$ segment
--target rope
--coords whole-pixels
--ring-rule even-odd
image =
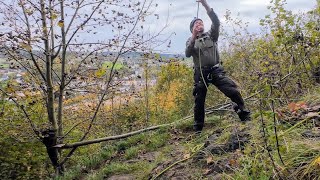
[[[201,63],[201,49],[199,46],[199,52],[198,50],[199,58],[199,64],[201,77],[207,90],[208,90],[208,86],[203,75]],[[199,7],[200,3],[198,0],[197,14],[197,18],[198,18],[199,12]]]
[[[198,2],[197,13],[197,17],[198,19],[199,12],[199,8],[200,2]]]
[[[201,49],[199,47],[199,64],[201,76],[205,86],[208,91],[208,86],[204,77],[203,74],[201,63],[201,51],[200,53]]]
[[[198,51],[199,55],[199,63],[201,76],[205,86],[208,91],[208,86],[203,75],[203,73],[201,63],[201,48],[199,48],[199,53]],[[199,16],[199,11],[200,3],[198,0],[197,15],[197,19]],[[214,53],[214,58],[216,58],[216,46],[215,44],[213,49]]]

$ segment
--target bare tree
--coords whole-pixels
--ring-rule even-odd
[[[64,129],[64,105],[66,90],[90,91],[98,94],[98,100],[91,115],[86,119],[78,120],[78,124],[89,122],[78,142],[84,141],[88,136],[97,118],[99,112],[112,88],[116,87],[117,83],[114,79],[118,74],[114,67],[121,56],[130,51],[143,51],[147,43],[164,43],[158,40],[167,25],[152,34],[143,25],[148,19],[157,19],[159,15],[152,15],[157,5],[151,0],[134,1],[116,0],[42,0],[38,1],[32,0],[8,0],[0,2],[0,14],[4,17],[0,28],[4,30],[1,34],[0,41],[2,45],[1,50],[9,60],[13,61],[26,71],[31,81],[26,82],[29,91],[41,91],[42,101],[47,111],[45,116],[49,125],[44,129],[38,128],[37,121],[31,118],[24,106],[18,106],[24,113],[34,132],[47,148],[48,155],[57,174],[61,174],[65,163],[72,155],[77,147],[70,150],[65,157],[53,146],[63,143],[64,139],[77,125],[68,130]],[[107,70],[101,66],[105,60],[112,61],[112,66]],[[91,67],[97,71],[94,76],[87,74]],[[15,99],[16,93],[6,93],[10,98]],[[145,33],[150,34],[146,39]],[[16,105],[20,103],[15,100]]]

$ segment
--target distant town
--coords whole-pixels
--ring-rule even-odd
[[[175,61],[180,61],[187,64],[191,65],[189,60],[184,61],[185,59],[184,55],[158,54],[155,58],[153,55],[152,59],[146,60],[141,54],[137,53],[129,53],[119,58],[115,67],[116,71],[124,71],[121,76],[115,77],[113,80],[113,84],[117,84],[117,92],[120,92],[122,94],[132,94],[136,92],[141,91],[141,88],[145,88],[146,84],[145,72],[146,70],[146,63],[147,61],[148,81],[148,86],[154,86],[156,82],[156,72],[159,71],[161,66],[170,62]],[[4,55],[0,55],[0,85],[2,85],[10,79],[14,81],[20,85],[24,89],[28,89],[27,85],[24,82],[23,77],[26,72],[26,70],[14,62],[9,62]],[[75,77],[73,81],[69,84],[70,90],[69,94],[73,94],[75,93],[80,94],[87,93],[87,91],[82,91],[79,87],[85,87],[89,86],[93,87],[98,85],[102,87],[104,85],[101,82],[97,84],[94,83],[90,84],[82,77]],[[91,64],[86,64],[81,68],[94,72],[98,70],[98,68]],[[105,61],[106,54],[95,59],[98,62]],[[111,68],[107,66],[106,71]],[[113,54],[108,53],[109,57]],[[24,93],[20,93],[22,97]]]

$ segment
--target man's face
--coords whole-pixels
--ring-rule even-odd
[[[200,20],[196,20],[196,22],[194,24],[193,29],[197,31],[198,32],[203,32],[204,30],[204,26],[202,21]]]

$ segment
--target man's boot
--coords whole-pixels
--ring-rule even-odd
[[[246,109],[241,110],[238,106],[238,105],[235,104],[233,107],[233,108],[238,115],[240,119],[242,122],[249,121],[251,120],[250,114],[251,116],[251,114],[249,110],[244,110]]]

